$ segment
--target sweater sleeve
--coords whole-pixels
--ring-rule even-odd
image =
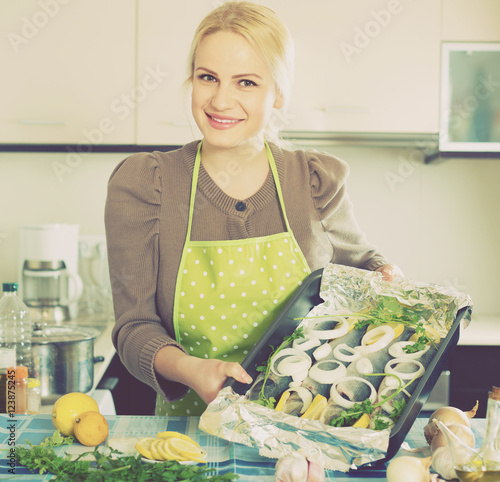
[[[346,182],[349,172],[349,168],[345,162],[328,154],[314,153],[310,156],[308,164],[310,179],[311,193],[316,212],[333,249],[332,263],[346,265],[368,270],[374,270],[388,262],[385,258],[373,245],[368,243],[355,218],[351,201],[346,191]]]
[[[156,296],[159,261],[159,220],[161,205],[161,170],[154,155],[142,153],[132,155],[117,166],[110,177],[105,210],[105,224],[109,266],[115,316],[115,324],[112,335],[113,343],[123,364],[132,375],[150,386],[163,397],[172,400],[183,397],[187,391],[186,386],[157,377],[154,368],[154,359],[159,349],[168,345],[174,345],[185,351],[173,338],[173,333],[168,334],[167,327],[172,325],[160,318],[156,308]]]

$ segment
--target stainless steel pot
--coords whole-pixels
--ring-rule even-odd
[[[101,332],[92,328],[83,328],[75,326],[45,325],[42,330],[35,330],[32,339],[32,353],[35,371],[40,381],[42,403],[46,404],[55,402],[61,395],[71,392],[86,392],[90,390],[93,384],[94,376],[94,362],[103,360],[94,357],[94,340]]]

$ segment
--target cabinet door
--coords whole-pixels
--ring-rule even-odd
[[[438,132],[440,33],[440,3],[435,0],[422,0],[415,2],[392,0],[363,0],[354,2],[347,0],[323,0],[310,2],[279,2],[280,14],[288,24],[295,40],[296,56],[295,86],[290,112],[293,117],[287,130],[355,132]]]
[[[476,0],[472,2],[469,0],[443,0],[443,20],[442,37],[444,41],[500,41],[500,2],[497,0]]]
[[[0,142],[25,144],[40,143],[97,144],[134,143],[134,114],[131,99],[139,93],[134,87],[135,11],[135,0],[91,0],[70,2],[66,0],[24,0],[20,2],[0,2],[0,57],[2,61],[2,92],[0,96]]]
[[[138,75],[139,79],[152,69],[160,73],[158,82],[145,99],[137,104],[137,143],[142,144],[180,145],[202,137],[192,117],[190,106],[190,89],[184,84],[188,74],[187,60],[193,35],[201,19],[215,7],[213,0],[193,0],[175,3],[163,0],[139,0],[138,5]]]

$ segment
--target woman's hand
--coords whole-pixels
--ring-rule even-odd
[[[405,277],[401,269],[396,265],[389,263],[384,265],[377,269],[375,270],[382,273],[383,277],[383,279],[387,281],[391,281],[395,278],[401,277],[401,278]]]
[[[156,372],[165,378],[172,381],[179,382],[193,389],[203,400],[207,404],[214,400],[228,378],[233,378],[239,382],[248,384],[252,383],[252,379],[238,362],[227,362],[215,359],[208,359],[200,358],[186,354],[175,346],[166,346],[159,350],[155,358],[155,368]]]

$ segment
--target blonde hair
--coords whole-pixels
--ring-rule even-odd
[[[294,50],[292,38],[287,28],[270,8],[250,2],[231,0],[212,11],[202,20],[195,33],[191,46],[188,62],[189,77],[186,81],[191,82],[194,74],[194,64],[196,52],[201,41],[206,37],[220,31],[230,31],[242,36],[259,52],[270,71],[277,90],[286,105],[290,98],[294,65]]]

